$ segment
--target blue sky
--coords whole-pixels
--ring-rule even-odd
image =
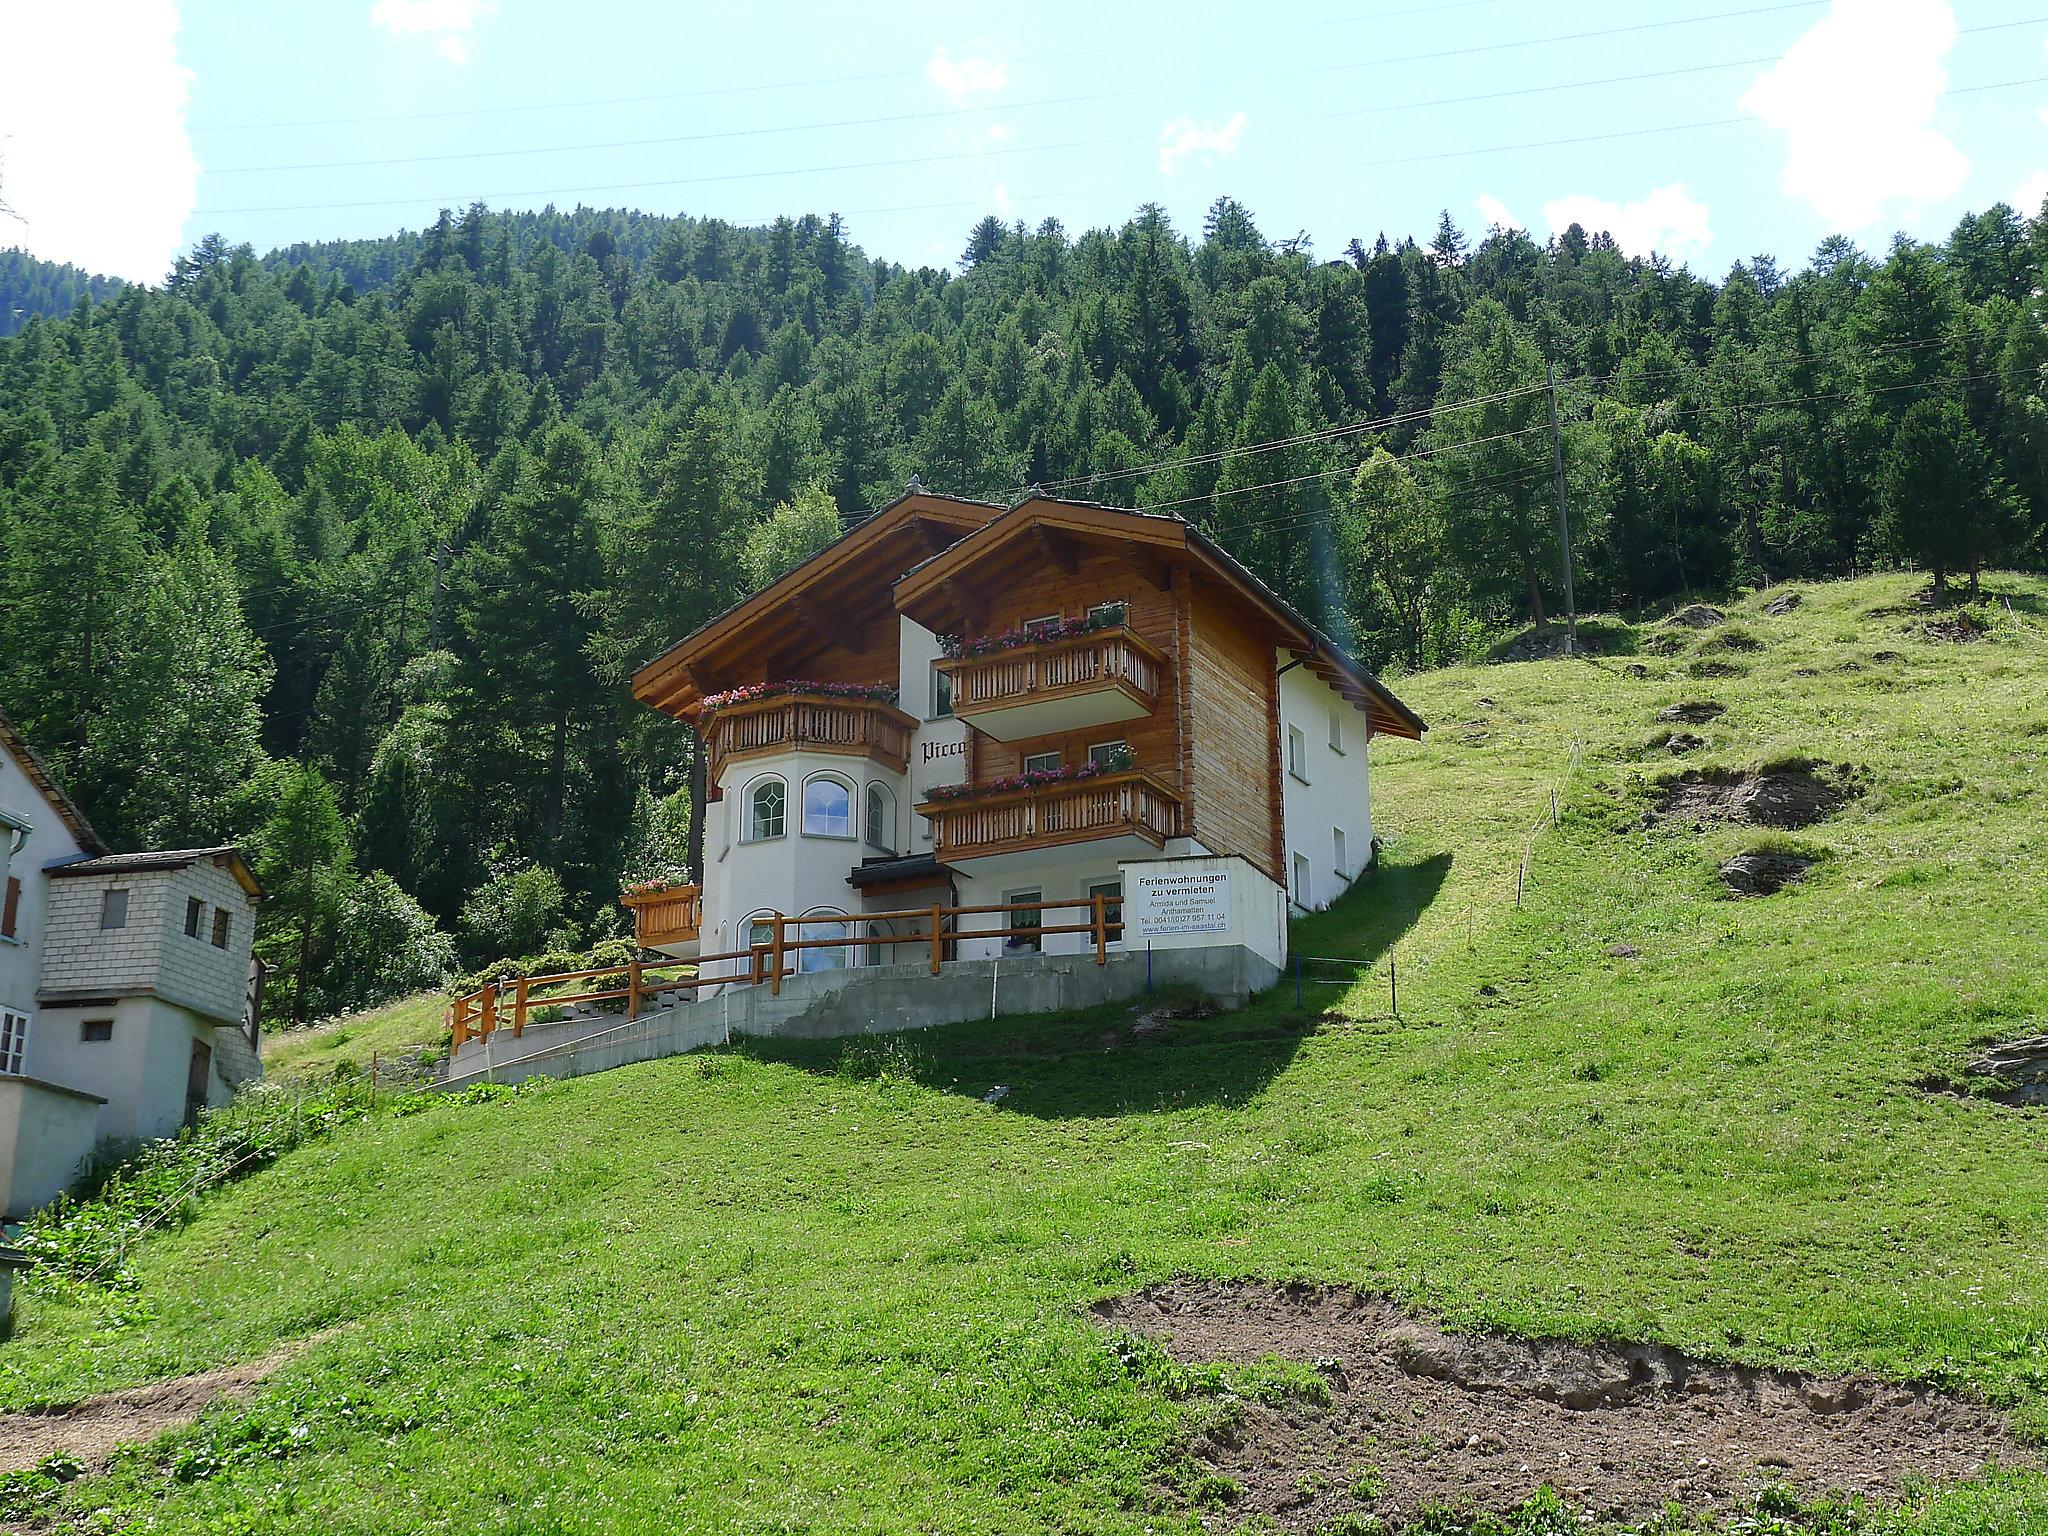
[[[2035,213],[2048,193],[2048,0],[1636,0],[1301,0],[1287,7],[1080,3],[719,6],[631,0],[332,0],[289,6],[255,0],[0,0],[0,195],[21,217],[0,220],[0,238],[47,257],[150,281],[209,230],[265,249],[297,239],[383,234],[480,197],[497,206],[616,204],[759,223],[779,213],[841,211],[869,253],[913,264],[951,262],[977,217],[1059,218],[1071,231],[1116,222],[1153,200],[1190,230],[1216,195],[1239,197],[1273,238],[1306,232],[1326,258],[1354,237],[1429,235],[1444,207],[1471,233],[1509,221],[1543,238],[1574,218],[1712,273],[1762,250],[1796,266],[1834,230],[1881,249],[1894,231],[1943,235],[1961,212],[2005,199]]]

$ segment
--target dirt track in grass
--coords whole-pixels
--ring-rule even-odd
[[[1602,1520],[1641,1520],[1675,1502],[1696,1513],[1734,1510],[1776,1484],[1808,1500],[1856,1494],[1888,1500],[1909,1477],[1948,1483],[1976,1476],[1992,1465],[2039,1466],[2040,1455],[2014,1439],[1996,1411],[1925,1388],[1864,1378],[1828,1379],[1707,1363],[1660,1345],[1606,1345],[1451,1334],[1378,1298],[1346,1291],[1184,1283],[1104,1303],[1095,1310],[1105,1324],[1156,1340],[1181,1362],[1249,1364],[1270,1356],[1316,1366],[1330,1386],[1330,1402],[1251,1403],[1191,1449],[1237,1488],[1227,1505],[1233,1519],[1270,1515],[1289,1531],[1309,1531],[1349,1515],[1371,1514],[1398,1531],[1423,1509],[1507,1513],[1549,1484],[1575,1509]]]

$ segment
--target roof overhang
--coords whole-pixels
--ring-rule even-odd
[[[18,732],[4,713],[0,713],[0,746],[13,756],[31,782],[56,812],[83,850],[91,854],[105,853],[105,845],[82,812],[58,784],[39,755]]]
[[[882,615],[894,619],[888,604],[889,585],[914,563],[942,551],[1004,510],[1000,505],[913,491],[882,509],[762,589],[704,625],[640,668],[630,680],[634,696],[642,703],[682,719],[695,719],[705,694],[742,681],[768,657],[787,650],[793,638],[819,646],[842,645],[858,651],[867,643],[864,628]]]
[[[107,876],[136,873],[171,872],[207,862],[228,871],[252,901],[261,901],[265,894],[239,849],[233,845],[198,849],[149,851],[129,854],[110,854],[88,858],[55,861],[44,866],[45,873],[52,878]]]

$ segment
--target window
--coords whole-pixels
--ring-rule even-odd
[[[1333,832],[1334,858],[1335,871],[1340,879],[1349,878],[1349,865],[1346,833],[1342,827],[1334,827]]]
[[[15,940],[19,938],[19,914],[22,887],[19,878],[9,876],[4,883],[4,904],[0,904],[0,938]]]
[[[1023,759],[1023,772],[1027,774],[1057,772],[1061,765],[1061,754],[1057,750],[1026,755]]]
[[[784,836],[786,821],[786,786],[780,778],[770,777],[758,781],[749,789],[742,842],[752,842],[777,838]]]
[[[804,836],[851,839],[855,833],[852,804],[852,789],[846,782],[835,777],[823,775],[807,780],[803,789],[802,832]]]
[[[1334,703],[1329,709],[1329,745],[1332,751],[1340,755],[1345,755],[1344,719],[1343,706]]]
[[[757,913],[745,921],[746,946],[750,951],[766,949],[774,944],[775,926],[772,913]],[[773,963],[772,956],[763,958],[763,977]],[[749,958],[744,974],[752,975],[752,964]]]
[[[866,791],[865,816],[865,840],[868,846],[884,854],[894,854],[895,809],[893,794],[881,783],[871,783]]]
[[[1005,949],[1012,952],[1040,952],[1042,948],[1043,913],[1037,904],[1043,900],[1042,889],[1029,889],[1006,893],[1003,899],[1005,905],[1022,907],[1024,909],[1006,913],[1004,927],[1016,931],[1005,942]]]
[[[206,903],[197,898],[187,898],[184,922],[184,931],[187,936],[197,938],[200,933]]]
[[[129,892],[126,888],[113,888],[103,892],[100,926],[102,931],[126,928]]]
[[[1292,857],[1293,880],[1293,899],[1300,908],[1309,909],[1312,905],[1312,886],[1310,862],[1306,855],[1296,852]]]
[[[831,922],[806,921],[801,927],[801,937],[806,942],[839,941],[836,947],[803,948],[797,952],[797,971],[806,974],[847,968],[851,963],[850,949],[846,943],[851,937],[850,924],[844,920]],[[825,917],[844,918],[845,914],[829,908],[820,908],[804,915],[810,919]]]
[[[931,674],[931,701],[928,719],[940,719],[953,717],[952,678],[934,663]]]
[[[1097,768],[1113,770],[1128,759],[1130,748],[1125,740],[1118,740],[1090,745],[1088,752],[1089,761]]]
[[[109,1043],[112,1039],[114,1021],[110,1019],[89,1019],[81,1021],[80,1038],[83,1043]]]
[[[226,908],[216,908],[214,913],[211,936],[211,943],[215,948],[225,950],[229,945],[231,918]]]
[[[18,1075],[22,1073],[26,1039],[30,1022],[28,1015],[8,1010],[0,1010],[0,1073]]]
[[[1287,766],[1290,774],[1304,783],[1308,782],[1307,756],[1305,735],[1299,727],[1290,725],[1287,729]]]
[[[1126,622],[1128,611],[1127,604],[1122,600],[1118,599],[1091,606],[1086,611],[1086,620],[1090,626],[1102,628],[1112,627]]]
[[[1023,631],[1028,635],[1055,628],[1061,623],[1061,616],[1056,613],[1025,619],[1022,625]]]
[[[1121,878],[1088,885],[1086,893],[1091,899],[1099,894],[1104,897],[1104,920],[1109,927],[1108,942],[1113,945],[1122,942],[1123,935],[1117,927],[1123,922],[1122,883]],[[1087,915],[1091,924],[1093,910]]]

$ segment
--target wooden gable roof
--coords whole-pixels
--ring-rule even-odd
[[[89,854],[100,854],[106,851],[104,843],[82,812],[58,784],[39,755],[18,732],[4,712],[0,712],[0,749],[6,750],[18,763],[26,776],[56,812],[81,848]]]
[[[859,524],[812,557],[703,626],[642,667],[631,680],[635,698],[678,718],[695,719],[705,694],[757,680],[818,650],[835,646],[858,654],[887,640],[878,626],[896,622],[890,587],[909,567],[943,550],[1002,511],[999,505],[912,491]]]
[[[1165,590],[1177,569],[1232,598],[1250,622],[1268,630],[1275,644],[1299,656],[1306,667],[1370,718],[1374,732],[1417,740],[1428,726],[1369,671],[1219,545],[1181,518],[1039,497],[1028,500],[989,521],[905,574],[894,589],[897,609],[935,632],[958,632],[978,627],[1005,586],[1023,570],[1038,568],[1048,560],[1072,570],[1075,548],[1110,549],[1129,562],[1142,578]]]

